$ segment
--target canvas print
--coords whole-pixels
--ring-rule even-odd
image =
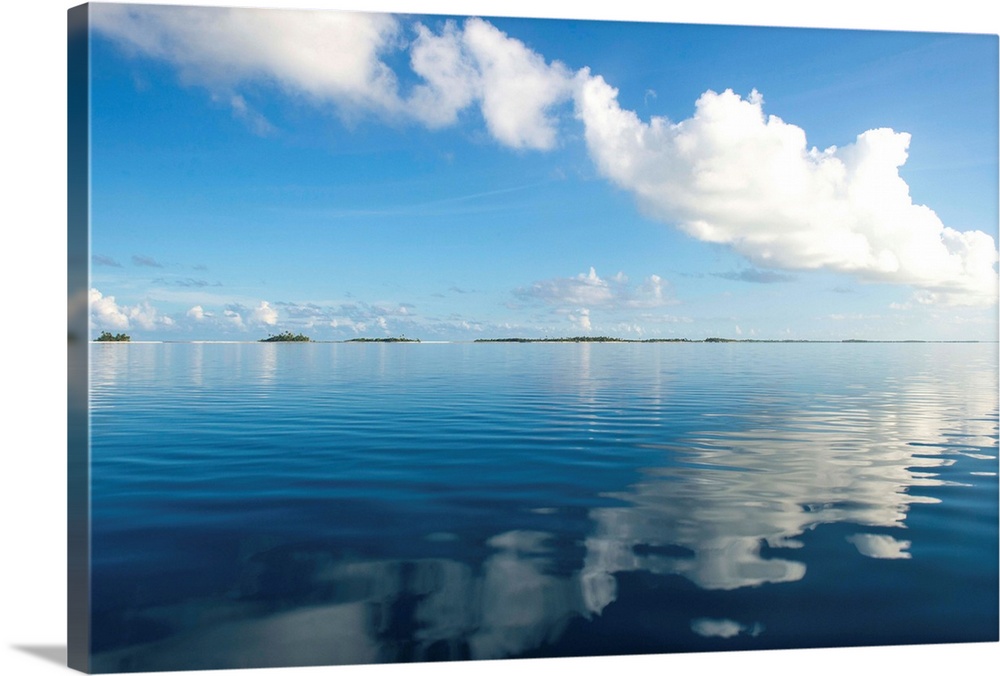
[[[982,642],[998,641],[998,36],[990,35],[96,3],[69,10],[69,531],[69,660],[76,670],[99,673]]]

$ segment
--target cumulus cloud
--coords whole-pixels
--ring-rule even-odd
[[[292,94],[318,102],[334,102],[344,108],[395,110],[398,106],[395,75],[379,56],[394,43],[399,29],[396,18],[383,14],[204,7],[173,7],[99,4],[91,8],[92,27],[135,53],[168,61],[177,66],[184,81],[227,93],[250,81],[274,82]],[[250,114],[241,96],[232,100],[236,114]]]
[[[590,318],[590,310],[587,308],[581,308],[577,310],[567,313],[567,317],[571,323],[580,329],[586,331],[592,330],[592,326]]]
[[[418,322],[415,316],[416,308],[410,303],[372,304],[361,302],[325,305],[309,302],[302,303],[298,302],[279,301],[275,303],[280,309],[283,316],[292,324],[309,328],[316,326],[330,327],[342,335],[362,334],[370,330],[375,330],[385,333],[399,333],[414,332],[420,329],[429,329],[428,325]]]
[[[345,328],[357,334],[367,331],[367,324],[363,322],[357,322],[348,317],[338,317],[340,316],[329,319],[328,325],[332,328],[336,330]]]
[[[556,121],[545,111],[571,95],[571,73],[558,62],[548,66],[541,56],[527,49],[523,43],[509,37],[485,21],[473,19],[466,22],[463,42],[474,57],[482,79],[482,112],[490,132],[500,141],[513,147],[548,149],[555,145]]]
[[[459,29],[454,22],[448,21],[439,36],[421,23],[416,26],[417,36],[410,51],[411,68],[426,81],[414,88],[410,100],[414,113],[431,127],[438,127],[453,124],[458,120],[458,113],[471,105],[479,93],[480,75],[464,46],[464,31]]]
[[[246,329],[242,316],[239,311],[239,310],[232,306],[226,308],[223,312],[223,321],[226,326],[240,330]]]
[[[251,311],[250,318],[253,323],[262,325],[273,326],[277,323],[278,315],[277,311],[266,301],[262,301]]]
[[[555,315],[569,322],[575,329],[589,331],[593,330],[594,310],[600,310],[603,320],[613,318],[624,312],[633,317],[638,310],[644,321],[662,321],[660,317],[646,311],[675,303],[667,283],[657,275],[650,275],[639,283],[632,283],[624,273],[620,272],[610,277],[601,277],[592,266],[588,272],[569,277],[553,278],[534,282],[529,286],[515,289],[513,293],[519,300],[530,303],[540,303],[552,307]],[[641,330],[631,324],[619,322],[613,325],[614,330],[642,334]],[[602,323],[603,331],[610,327]]]
[[[238,303],[231,303],[225,306],[222,316],[222,325],[227,327],[241,330],[252,327],[268,327],[276,325],[279,317],[276,309],[272,307],[268,301],[261,300],[256,306],[251,307]],[[200,306],[195,306],[188,311],[188,316],[197,320],[213,316],[212,313],[207,312]]]
[[[104,296],[98,289],[91,288],[89,297],[91,324],[92,328],[103,329],[127,329],[129,325],[128,316],[117,304],[114,296]]]
[[[347,115],[371,112],[393,119],[413,119],[434,128],[456,123],[460,112],[477,102],[489,132],[501,143],[516,148],[548,149],[556,145],[557,119],[548,111],[556,104],[571,100],[573,75],[562,63],[547,64],[543,57],[483,20],[471,18],[460,27],[448,21],[438,34],[422,24],[414,24],[415,38],[407,45],[400,22],[389,14],[194,7],[99,5],[92,9],[92,27],[134,54],[165,60],[176,66],[184,82],[209,88],[217,100],[229,102],[235,116],[246,121],[257,134],[271,134],[274,126],[256,110],[239,90],[251,83],[276,84],[289,94],[320,106],[331,105]],[[398,77],[383,59],[407,48],[412,70],[419,80],[408,93],[402,93]]]
[[[170,317],[162,314],[146,300],[134,306],[119,305],[114,296],[105,296],[97,289],[91,287],[89,296],[90,312],[90,325],[92,329],[109,330],[113,329],[120,330],[135,328],[147,330],[170,327],[174,325],[174,320]]]
[[[139,305],[129,308],[129,317],[130,323],[139,328],[147,330],[152,330],[159,327],[168,327],[174,325],[174,321],[170,316],[161,315],[157,309],[148,303],[148,301],[143,301]]]
[[[591,267],[588,273],[566,278],[556,278],[534,282],[531,286],[516,290],[515,294],[523,298],[532,298],[555,304],[582,305],[601,305],[609,303],[614,295],[609,281],[598,276],[595,269]]]
[[[910,135],[887,129],[870,130],[859,135],[853,144],[821,150],[807,145],[805,131],[763,111],[763,97],[755,91],[744,99],[730,90],[704,93],[697,101],[694,116],[677,123],[658,116],[645,123],[633,112],[619,107],[616,88],[585,69],[578,74],[577,116],[584,123],[586,144],[601,174],[634,195],[640,207],[652,216],[673,224],[699,240],[727,245],[757,265],[786,269],[822,269],[849,273],[863,280],[909,284],[932,295],[935,301],[989,304],[996,300],[997,276],[993,266],[998,259],[994,238],[980,231],[960,232],[945,226],[930,208],[913,203],[898,170],[906,161]]]
[[[558,119],[550,112],[556,105],[572,98],[573,74],[560,62],[550,64],[520,41],[510,37],[486,21],[474,18],[466,21],[461,29],[453,22],[447,22],[439,35],[422,25],[417,25],[417,36],[411,51],[411,67],[425,82],[414,89],[410,101],[414,113],[428,124],[436,126],[453,123],[460,111],[477,101],[489,131],[498,141],[515,148],[550,149],[556,144]]]
[[[537,281],[528,286],[515,290],[515,295],[524,300],[540,300],[552,305],[598,307],[635,308],[650,308],[674,303],[663,279],[657,275],[651,275],[639,284],[631,284],[629,279],[622,271],[611,277],[602,278],[592,266],[589,272],[566,278],[555,278]]]

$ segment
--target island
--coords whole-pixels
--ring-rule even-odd
[[[391,337],[369,338],[363,337],[350,339],[344,342],[359,343],[421,343],[419,339],[406,338],[405,336],[400,336],[398,337]]]
[[[285,331],[276,335],[271,335],[267,338],[262,339],[258,342],[309,342],[312,340],[307,336],[306,336],[301,333],[293,334],[289,331]]]
[[[104,331],[95,340],[95,342],[130,342],[130,335],[122,333],[112,334],[108,331]]]

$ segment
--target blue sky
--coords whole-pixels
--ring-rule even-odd
[[[253,340],[288,329],[322,340],[402,335],[428,340],[589,335],[630,338],[997,339],[997,36],[470,17],[304,13],[98,5],[93,7],[91,330],[122,331],[147,340]]]

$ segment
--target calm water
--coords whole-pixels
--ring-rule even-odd
[[[104,671],[296,665],[998,640],[998,345],[912,344],[97,344],[92,347],[93,668]]]

